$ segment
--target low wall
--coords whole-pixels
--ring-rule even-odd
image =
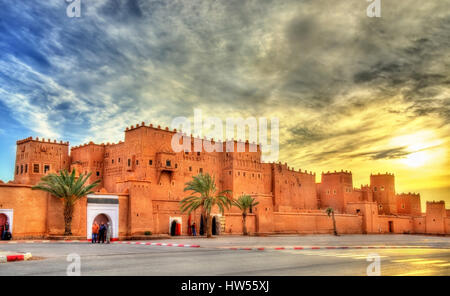
[[[230,234],[242,234],[243,232],[242,218],[242,214],[238,213],[227,213],[223,216],[225,216],[225,233]],[[255,233],[256,217],[254,214],[248,214],[246,218],[246,222],[247,230],[250,233]]]
[[[446,234],[450,234],[450,217],[447,217],[443,220],[445,220],[445,232]]]
[[[324,213],[294,213],[276,212],[274,215],[274,231],[278,233],[299,233],[303,234],[324,233],[333,233],[333,223],[331,217]],[[362,216],[345,214],[335,214],[337,233],[362,233]]]
[[[379,233],[395,233],[400,234],[415,233],[414,221],[413,217],[401,216],[379,215],[377,221],[378,219],[378,226],[377,228]],[[392,228],[388,227],[391,221]],[[420,222],[418,219],[418,223]]]
[[[30,186],[7,184],[0,184],[0,210],[11,210],[12,224],[11,232],[14,239],[19,238],[40,238],[45,236],[47,229],[47,210],[48,194],[44,192],[31,190]]]

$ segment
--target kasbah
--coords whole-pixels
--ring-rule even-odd
[[[333,234],[333,222],[324,209],[331,207],[335,210],[336,227],[341,234],[381,233],[450,234],[450,211],[445,209],[444,201],[426,202],[426,212],[422,213],[419,193],[395,193],[395,175],[388,173],[370,175],[370,185],[353,188],[352,172],[340,171],[322,173],[320,183],[316,183],[315,173],[290,168],[287,164],[262,162],[259,144],[255,152],[251,152],[249,143],[245,142],[246,152],[208,152],[204,151],[175,153],[171,148],[171,140],[176,131],[141,123],[126,129],[124,141],[113,144],[96,144],[92,142],[79,146],[69,148],[69,143],[29,138],[17,141],[17,146],[14,180],[7,183],[0,181],[0,223],[8,221],[14,239],[46,238],[64,235],[63,201],[43,191],[30,189],[45,175],[65,169],[83,173],[93,172],[88,182],[102,179],[94,193],[79,200],[75,207],[72,224],[73,237],[91,239],[91,227],[94,220],[102,220],[112,222],[113,240],[132,239],[146,234],[185,235],[189,233],[189,224],[194,222],[202,228],[202,219],[200,210],[189,215],[181,213],[179,201],[185,197],[184,185],[199,173],[214,175],[218,190],[230,189],[234,199],[245,192],[260,202],[247,217],[247,227],[249,232],[256,235],[273,234]],[[242,217],[238,208],[232,207],[222,215],[216,210],[213,214],[213,234],[242,234]],[[191,144],[202,139],[193,139]]]

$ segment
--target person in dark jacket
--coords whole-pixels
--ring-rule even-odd
[[[2,237],[2,240],[10,240],[11,238],[11,234],[9,230],[9,224],[7,221],[4,226]]]
[[[196,226],[195,222],[194,222],[191,227],[192,227],[192,235],[195,236],[196,236]]]
[[[102,243],[105,243],[105,238],[107,229],[105,224],[103,223],[105,222],[101,222],[101,225],[99,231],[99,237],[98,242],[99,244],[101,240]]]

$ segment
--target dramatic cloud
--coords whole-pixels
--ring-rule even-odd
[[[74,145],[91,140],[102,142],[122,140],[124,127],[143,121],[167,127],[175,116],[193,117],[193,108],[201,108],[204,115],[231,116],[280,117],[280,161],[317,172],[338,169],[352,169],[355,182],[367,183],[369,174],[378,170],[395,172],[401,190],[426,190],[428,199],[445,198],[449,203],[448,153],[450,137],[450,36],[450,13],[446,1],[382,1],[382,18],[366,17],[367,2],[363,0],[336,1],[314,0],[253,0],[193,1],[82,0],[82,18],[69,18],[66,14],[67,3],[63,0],[32,2],[0,0],[0,104],[1,138],[7,145],[2,157],[1,177],[8,180],[12,175],[15,139],[29,135],[70,140]]]

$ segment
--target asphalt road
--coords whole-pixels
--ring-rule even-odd
[[[234,237],[222,237],[210,240],[195,240],[202,248],[190,248],[118,244],[103,245],[84,243],[40,243],[28,244],[24,243],[0,245],[0,251],[31,252],[34,257],[42,257],[43,259],[30,261],[6,263],[0,264],[0,275],[65,275],[70,262],[66,260],[69,254],[78,254],[80,258],[80,267],[81,275],[350,275],[365,276],[369,265],[374,262],[366,260],[370,254],[379,256],[381,275],[450,275],[450,237],[390,236],[384,245],[393,245],[396,241],[402,245],[418,246],[426,244],[431,248],[387,249],[274,250],[255,251],[241,250],[230,250],[223,247],[234,246],[273,246],[275,241],[279,245],[291,245],[299,240],[305,245],[320,245],[321,240],[335,240],[332,245],[353,244],[361,245],[368,240],[372,245],[384,243],[382,236],[359,236],[335,238],[326,236],[312,237],[294,237],[254,237],[250,238]],[[171,243],[190,242],[194,240],[169,240]]]

